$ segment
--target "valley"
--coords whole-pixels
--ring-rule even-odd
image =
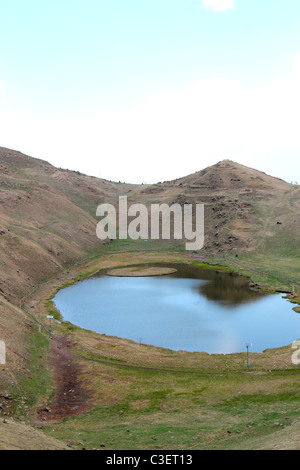
[[[240,274],[249,278],[249,287],[266,292],[281,292],[292,301],[291,307],[299,312],[300,293],[300,188],[256,170],[225,160],[189,176],[152,185],[137,185],[109,181],[54,167],[48,163],[9,149],[0,148],[0,339],[6,344],[6,364],[0,366],[0,448],[38,448],[41,441],[45,449],[175,449],[299,449],[299,366],[291,361],[293,350],[291,344],[252,355],[251,371],[246,368],[246,353],[224,355],[199,352],[174,351],[92,332],[63,321],[51,300],[58,290],[88,277],[102,269],[124,269],[133,264],[166,263],[171,267],[177,263]],[[120,195],[127,196],[129,204],[205,204],[205,242],[202,250],[190,252],[186,251],[182,240],[99,240],[96,236],[96,206],[106,202],[116,205]],[[49,315],[54,317],[52,338],[49,337]],[[32,437],[28,440],[20,437],[25,434]]]

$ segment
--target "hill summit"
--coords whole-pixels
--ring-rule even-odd
[[[265,190],[269,191],[273,189],[278,190],[286,191],[290,189],[290,184],[278,178],[270,176],[265,173],[227,159],[206,168],[184,177],[179,178],[172,181],[169,183],[177,184],[184,187],[195,186],[199,185],[202,188],[207,188],[211,190],[217,190],[224,189],[229,190],[234,187],[235,188],[254,190]]]
[[[203,203],[205,207],[205,243],[204,250],[221,253],[226,253],[234,248],[241,250],[251,251],[261,249],[275,250],[280,248],[288,253],[290,248],[299,245],[300,226],[299,222],[300,206],[300,188],[292,185],[278,178],[270,176],[262,172],[229,160],[225,160],[182,178],[135,189],[135,196],[149,202],[164,202],[168,204],[198,204]]]

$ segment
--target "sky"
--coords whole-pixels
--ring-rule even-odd
[[[134,183],[154,183],[188,175],[225,159],[229,159],[291,182],[300,180],[300,0],[26,0],[0,0],[0,146],[10,148],[47,161],[56,166],[115,181]]]

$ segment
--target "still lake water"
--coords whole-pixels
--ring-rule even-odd
[[[263,294],[248,289],[248,281],[242,277],[231,274],[189,267],[178,266],[178,272],[171,275],[155,277],[114,277],[100,274],[59,291],[53,300],[62,315],[63,319],[83,328],[106,334],[174,350],[203,351],[210,353],[229,353],[245,351],[244,342],[252,342],[251,352],[261,352],[265,349],[288,345],[300,337],[300,315],[292,310],[293,304],[282,298],[282,294]]]

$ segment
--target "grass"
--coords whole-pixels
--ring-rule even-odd
[[[118,238],[109,242],[103,244],[98,247],[97,253],[102,255],[118,253],[127,253],[132,252],[137,253],[146,252],[172,253],[176,252],[183,253],[185,252],[185,246],[182,240],[153,240],[149,239],[146,241],[142,239],[134,240],[129,238],[124,240]]]
[[[83,442],[86,449],[128,450],[133,449],[178,449],[225,449],[232,446],[242,445],[247,447],[247,440],[253,436],[266,438],[277,432],[284,426],[290,425],[299,415],[299,377],[290,378],[286,377],[241,377],[221,375],[212,376],[168,374],[149,371],[115,369],[109,366],[91,364],[90,369],[84,375],[84,379],[97,393],[98,406],[86,414],[45,427],[46,434],[73,443],[73,448],[80,448]]]
[[[0,422],[0,450],[42,450],[46,449],[53,450],[69,450],[69,448],[60,441],[55,439],[51,436],[46,436],[43,432],[22,423],[18,423],[9,419]]]
[[[290,302],[294,304],[297,304],[297,306],[293,308],[294,311],[298,313],[300,313],[300,294],[298,295],[297,295],[291,298],[292,297],[286,297],[289,298]]]
[[[51,424],[43,423],[43,433],[64,443],[71,443],[72,449],[104,449],[108,450],[157,449],[214,449],[269,448],[282,432],[284,437],[279,446],[289,446],[288,427],[295,435],[298,424],[300,396],[299,392],[300,378],[299,366],[292,364],[291,355],[293,351],[289,345],[259,354],[251,354],[251,370],[247,370],[246,353],[226,355],[211,355],[204,353],[175,352],[83,330],[67,322],[52,325],[57,335],[66,334],[74,341],[74,353],[78,355],[82,368],[80,380],[92,395],[93,407],[89,412]],[[238,260],[206,258],[206,262],[192,259],[175,251],[171,253],[145,251],[140,253],[109,253],[68,271],[62,278],[39,288],[35,294],[40,300],[42,318],[51,313],[56,318],[61,318],[50,300],[59,288],[70,285],[100,270],[145,263],[191,263],[200,267],[227,271],[232,270],[250,277],[255,282],[262,281],[265,289],[285,288],[287,277],[285,269],[276,272],[277,263],[267,255],[263,273],[257,266],[255,257],[243,256]],[[44,334],[35,336],[32,343],[32,363],[37,365],[34,375],[23,382],[22,388],[29,395],[31,411],[35,409],[38,403],[51,401],[52,389],[47,370],[41,370],[40,364],[47,363],[48,341]],[[299,443],[295,438],[292,442],[293,448],[300,448]],[[296,266],[291,273],[296,276]],[[287,259],[286,267],[292,266]]]
[[[136,267],[120,268],[114,269],[107,271],[107,274],[111,276],[139,277],[144,276],[157,276],[169,274],[176,272],[176,269],[172,268],[162,267],[152,267],[138,266],[134,266]]]
[[[271,254],[265,252],[263,253],[241,253],[238,258],[228,257],[224,260],[218,260],[219,263],[239,274],[250,277],[252,281],[258,284],[262,287],[270,291],[275,291],[275,290],[291,292],[294,285],[296,289],[300,289],[300,263],[297,256],[293,256],[277,257]]]
[[[12,398],[5,409],[7,415],[20,419],[29,419],[33,416],[32,412],[40,402],[43,403],[45,399],[50,398],[53,390],[51,374],[49,369],[44,365],[48,363],[49,349],[49,340],[45,334],[35,331],[28,335],[28,339],[26,355],[27,359],[26,364],[26,370],[15,376],[14,386],[11,390]]]

